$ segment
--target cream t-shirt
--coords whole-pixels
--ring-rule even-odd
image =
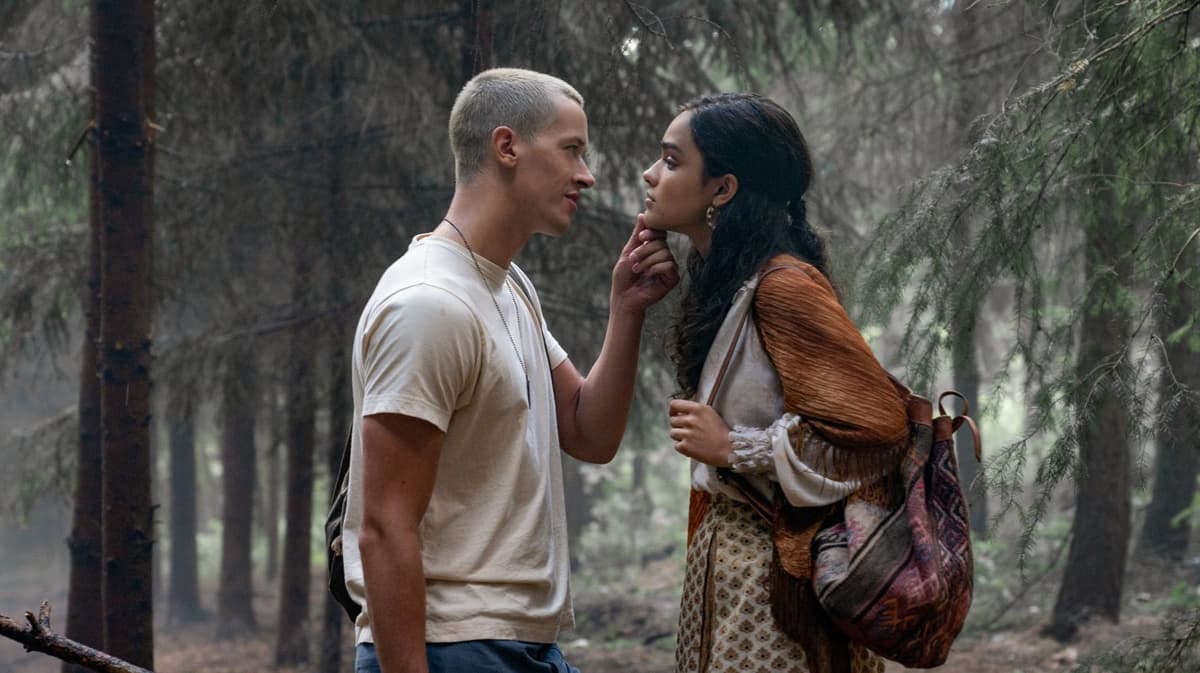
[[[433,493],[420,527],[426,594],[426,642],[451,642],[479,639],[511,639],[547,643],[555,641],[560,630],[573,627],[561,459],[550,370],[566,360],[566,353],[546,329],[536,294],[529,298],[502,268],[476,255],[483,278],[465,247],[443,238],[420,235],[381,278],[358,323],[353,347],[352,382],[356,419],[375,414],[396,413],[423,419],[445,432]],[[352,437],[347,508],[343,534],[346,581],[350,594],[364,608],[356,623],[356,643],[374,642],[357,543],[363,519],[361,422]],[[515,340],[528,371],[531,398],[527,405],[525,373],[511,341]],[[496,311],[498,303],[513,339]]]

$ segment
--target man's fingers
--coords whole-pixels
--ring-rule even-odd
[[[640,232],[645,231],[644,214],[640,213],[637,216],[635,226],[629,239],[622,250],[622,255],[628,255],[639,246],[643,242],[639,236]]]
[[[688,434],[686,430],[682,428],[672,428],[669,432],[669,436],[673,441],[680,442],[684,440]]]
[[[650,266],[669,260],[673,259],[671,251],[665,247],[656,247],[662,244],[656,243],[648,243],[635,250],[631,255],[635,268],[639,271]],[[653,245],[658,249],[646,249]]]

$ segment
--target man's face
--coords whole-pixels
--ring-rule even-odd
[[[576,210],[581,191],[592,187],[595,181],[585,161],[585,151],[588,145],[587,119],[581,107],[565,96],[557,96],[554,121],[524,144],[524,152],[520,154],[513,186],[529,219],[532,233],[543,233],[557,236],[565,233]]]

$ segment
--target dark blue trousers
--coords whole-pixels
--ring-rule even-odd
[[[477,640],[452,643],[426,643],[426,650],[430,673],[579,673],[578,669],[567,663],[557,645],[508,640]],[[355,673],[382,673],[373,644],[364,643],[357,646],[356,653]]]

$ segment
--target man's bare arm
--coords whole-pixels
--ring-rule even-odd
[[[646,308],[662,299],[679,281],[676,263],[662,233],[644,228],[643,216],[639,215],[637,223],[614,268],[609,317],[605,338],[599,357],[585,379],[570,361],[565,361],[554,369],[553,378],[560,442],[564,450],[575,458],[594,463],[607,463],[615,456],[626,425],[633,393],[640,339]]]
[[[429,422],[401,414],[377,414],[362,419],[364,521],[359,546],[362,561],[373,637],[381,669],[386,673],[428,673],[425,651],[425,589],[419,533],[419,526],[431,496],[444,434]]]

